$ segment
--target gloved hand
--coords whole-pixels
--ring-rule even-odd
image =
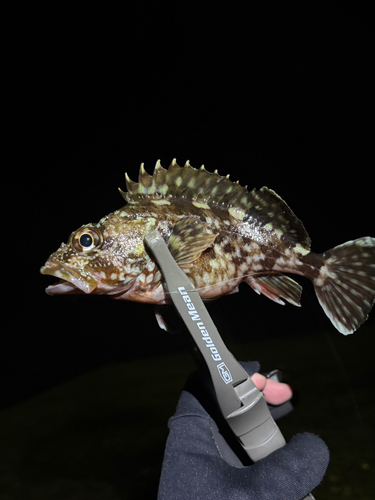
[[[183,391],[179,401],[175,415],[169,421],[170,432],[167,441],[159,487],[158,500],[301,500],[322,481],[329,462],[329,451],[324,442],[317,436],[308,433],[296,435],[291,441],[265,458],[249,466],[244,466],[232,449],[224,439],[215,422],[191,392]],[[258,364],[242,364],[250,375],[256,371]]]

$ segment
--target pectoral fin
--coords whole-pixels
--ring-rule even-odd
[[[168,241],[168,247],[177,263],[178,263],[180,267],[189,267],[195,260],[199,258],[203,251],[213,244],[217,234],[211,234],[208,230],[209,226],[193,216],[189,216],[180,220],[174,227]]]
[[[245,280],[256,292],[264,295],[279,304],[286,305],[283,299],[296,306],[300,306],[300,298],[302,291],[302,287],[296,282],[287,276],[283,275],[267,275],[269,276],[247,277]]]
[[[174,306],[164,305],[159,305],[154,308],[155,316],[156,320],[160,329],[164,330],[169,333],[179,333],[183,332],[185,328],[183,321],[177,312]]]

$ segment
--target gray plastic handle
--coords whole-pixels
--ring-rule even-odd
[[[177,264],[173,258],[164,240],[158,231],[154,231],[145,236],[145,242],[152,252],[163,275],[172,301],[188,329],[203,357],[209,370],[219,405],[224,416],[244,449],[253,461],[258,461],[277,449],[285,445],[285,439],[274,421],[261,391],[259,391],[247,373],[226,347],[201,298],[188,277]],[[315,500],[310,493],[305,499]]]

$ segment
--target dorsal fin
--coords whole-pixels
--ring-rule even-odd
[[[221,208],[229,212],[232,216],[245,222],[250,221],[267,230],[274,231],[279,237],[283,236],[291,240],[301,253],[307,253],[310,248],[310,239],[302,223],[283,200],[273,191],[266,187],[248,192],[246,187],[240,186],[238,182],[229,181],[229,174],[225,177],[219,175],[216,169],[213,173],[207,171],[203,166],[199,169],[193,168],[188,161],[181,168],[174,159],[167,170],[163,168],[158,159],[153,174],[149,176],[142,163],[140,168],[138,182],[131,181],[125,173],[127,192],[119,190],[124,199],[131,204],[147,201],[169,199],[183,199],[192,201],[194,205],[203,208]]]
[[[229,175],[225,177],[219,175],[216,171],[212,173],[207,171],[203,166],[199,169],[193,168],[187,160],[184,167],[180,167],[174,159],[168,169],[164,169],[159,160],[156,164],[153,175],[149,175],[145,170],[143,164],[141,164],[138,181],[138,183],[131,181],[125,173],[127,192],[123,192],[120,188],[120,192],[126,201],[130,203],[136,203],[146,198],[153,199],[172,198],[174,197],[183,198],[200,203],[207,203],[215,205],[220,205],[226,208],[237,206],[246,210],[247,204],[247,189],[229,180]]]
[[[275,232],[279,238],[283,237],[289,240],[298,252],[304,255],[310,251],[311,240],[302,223],[281,197],[272,190],[263,186],[260,190],[252,190],[249,194],[252,206],[246,211],[246,220],[254,222],[261,227]]]

